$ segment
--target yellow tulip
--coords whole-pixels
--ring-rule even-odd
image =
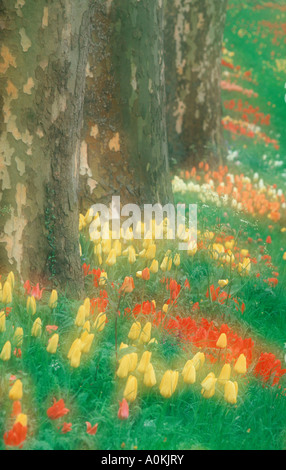
[[[26,414],[20,413],[19,413],[16,418],[15,423],[21,423],[22,425],[22,426],[26,427],[28,422],[28,419]]]
[[[218,285],[222,288],[226,286],[227,284],[228,286],[228,281],[229,283],[228,279],[222,279],[218,281]]]
[[[202,388],[201,392],[205,399],[206,398],[211,398],[215,393],[215,387],[217,380],[215,377],[214,373],[210,372],[201,383]]]
[[[136,254],[135,250],[133,246],[129,247],[128,257],[128,261],[130,264],[134,264],[136,261]]]
[[[121,242],[117,239],[116,239],[113,244],[113,249],[115,250],[116,254],[116,256],[121,256]]]
[[[128,338],[134,341],[137,340],[140,334],[141,330],[141,326],[140,322],[137,321],[132,324],[130,330],[128,334]]]
[[[188,360],[182,372],[183,378],[185,383],[190,384],[191,384],[195,383],[196,379],[196,370],[193,362],[191,361],[193,360]]]
[[[150,341],[151,337],[151,332],[152,326],[151,322],[147,322],[141,332],[139,339],[139,343],[147,343]]]
[[[145,373],[146,370],[150,362],[152,354],[150,351],[146,351],[143,353],[138,366],[137,368],[138,372],[143,373],[141,374]]]
[[[158,272],[159,266],[158,261],[155,259],[154,258],[149,269],[151,273],[156,274]]]
[[[57,350],[59,338],[59,335],[57,334],[53,334],[51,338],[49,339],[47,349],[46,347],[47,352],[51,354],[55,354]]]
[[[121,343],[119,347],[119,350],[126,348],[130,347],[127,345],[129,344],[126,344],[122,342]]]
[[[179,377],[178,371],[167,370],[164,374],[161,381],[159,389],[162,396],[166,398],[170,398],[175,391],[177,386],[178,380],[178,375]]]
[[[21,400],[23,395],[23,386],[21,380],[17,379],[19,380],[16,380],[9,392],[9,399],[15,401],[17,400]]]
[[[53,289],[50,296],[48,306],[52,309],[56,308],[57,304],[58,296],[57,291],[54,289]]]
[[[34,322],[32,327],[31,334],[34,337],[40,337],[42,332],[42,322],[40,318],[37,318]]]
[[[175,254],[174,259],[174,264],[177,268],[180,264],[180,254]]]
[[[169,305],[165,303],[162,308],[162,311],[165,313],[167,313],[169,306]]]
[[[36,301],[34,297],[35,296],[29,296],[27,299],[26,307],[28,314],[33,315],[36,313]]]
[[[226,363],[222,368],[220,373],[218,377],[218,383],[220,384],[224,384],[230,379],[231,371],[231,367],[229,363]]]
[[[200,369],[204,365],[205,361],[205,357],[204,353],[200,352],[199,352],[195,354],[195,355],[192,359],[192,361],[195,367],[196,371]]]
[[[90,309],[91,303],[90,305],[90,300],[87,296],[87,299],[86,297],[83,304],[85,311],[85,318],[88,318],[90,314]]]
[[[16,342],[16,346],[19,347],[22,345],[23,339],[24,334],[23,329],[22,327],[17,327],[14,333],[14,338]]]
[[[81,340],[78,338],[76,338],[73,342],[69,350],[67,357],[69,359],[71,359],[73,353],[75,349],[79,348],[81,351]]]
[[[152,243],[147,247],[145,257],[149,260],[153,260],[155,258],[156,252],[156,245],[153,243]]]
[[[12,271],[8,274],[7,278],[7,282],[9,282],[11,286],[12,290],[14,288],[15,280],[14,273]]]
[[[93,325],[93,328],[97,329],[98,332],[101,332],[105,327],[106,322],[106,318],[107,318],[105,313],[101,312],[102,313],[99,313]]]
[[[12,290],[11,285],[9,281],[6,281],[4,284],[2,294],[2,301],[4,304],[8,304],[12,302]]]
[[[128,376],[130,367],[130,358],[129,353],[121,358],[119,362],[119,366],[116,373],[119,378],[125,378]]]
[[[160,268],[164,273],[167,270],[168,266],[168,262],[169,258],[166,256],[165,256],[160,266]]]
[[[115,249],[111,249],[106,260],[106,264],[109,266],[114,266],[112,265],[116,264],[116,251]]]
[[[80,366],[81,354],[81,349],[79,347],[75,347],[72,352],[70,359],[70,363],[71,367],[76,368],[78,368]]]
[[[6,316],[4,311],[1,311],[0,314],[0,332],[5,332],[6,330]]]
[[[136,399],[137,395],[137,378],[132,375],[130,375],[127,380],[123,395],[126,400],[130,402],[132,402]]]
[[[224,392],[224,400],[231,404],[236,404],[237,400],[238,387],[237,382],[227,381],[225,385]]]
[[[129,372],[133,372],[136,368],[138,360],[138,356],[137,353],[134,352],[129,354]]]
[[[153,387],[156,383],[156,377],[154,369],[152,364],[149,362],[148,366],[146,368],[144,375],[143,382],[146,387]]]
[[[246,358],[244,354],[241,354],[238,358],[234,366],[234,371],[240,374],[244,374],[248,371],[247,370]]]
[[[10,341],[7,341],[4,345],[1,352],[0,357],[1,360],[4,361],[8,361],[10,359],[11,355],[11,345]]]
[[[142,271],[137,271],[136,274],[137,279],[138,278],[142,278]]]
[[[83,333],[87,333],[85,337],[81,336],[81,350],[83,353],[87,353],[89,352],[94,338],[94,334],[90,334],[86,331]]]
[[[74,322],[76,326],[81,327],[84,325],[86,317],[86,309],[84,305],[81,305],[78,310],[76,317],[75,322]]]
[[[105,286],[108,277],[106,272],[102,271],[100,275],[99,286],[101,287]]]
[[[222,349],[226,348],[227,344],[227,338],[225,333],[222,333],[219,337],[216,343],[216,346],[221,349]]]

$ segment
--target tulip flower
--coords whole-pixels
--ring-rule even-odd
[[[200,352],[199,352],[195,354],[195,355],[192,359],[192,361],[195,367],[196,371],[197,371],[204,365],[205,361],[205,357],[204,353]]]
[[[124,397],[121,403],[120,401],[119,403],[118,418],[122,420],[127,419],[128,419],[129,415],[129,406],[127,401]]]
[[[17,379],[19,380],[16,380],[9,392],[9,399],[15,401],[17,400],[21,400],[23,395],[23,386],[21,380]]]
[[[37,318],[34,322],[32,327],[31,334],[34,337],[40,337],[42,332],[42,322],[40,318]]]
[[[73,342],[69,350],[67,357],[69,359],[71,359],[73,353],[76,348],[77,350],[77,348],[81,350],[81,340],[78,338],[76,338]]]
[[[4,311],[0,311],[0,332],[5,332],[6,330],[6,316]]]
[[[214,373],[210,372],[201,383],[202,388],[201,392],[205,399],[206,398],[211,398],[215,393],[215,387],[217,380],[215,377]]]
[[[150,351],[145,351],[142,356],[139,363],[138,368],[137,366],[137,371],[143,374],[144,372],[145,374],[146,369],[148,366],[150,362],[152,354]]]
[[[12,302],[12,290],[11,285],[9,281],[6,281],[4,284],[2,294],[2,301],[4,304],[8,304]]]
[[[22,425],[20,422],[14,424],[12,429],[4,434],[4,441],[6,446],[10,446],[17,447],[21,448],[22,447],[27,435],[27,427]]]
[[[151,264],[150,268],[149,268],[151,273],[156,274],[158,272],[159,266],[158,261],[155,259],[154,258]]]
[[[83,306],[85,310],[85,318],[88,318],[90,314],[90,300],[88,297],[84,300],[83,305]]]
[[[11,416],[14,417],[16,417],[20,414],[22,410],[21,406],[21,402],[19,400],[15,400],[14,402],[13,400],[12,411]]]
[[[94,339],[94,334],[88,334],[88,333],[86,330],[81,336],[81,352],[87,354],[90,350],[92,343]],[[84,335],[85,333],[85,337]]]
[[[244,374],[248,371],[247,370],[246,358],[244,354],[240,354],[240,355],[237,360],[234,366],[234,371],[238,373],[239,374]]]
[[[150,272],[148,268],[146,267],[147,268],[143,269],[142,274],[142,279],[145,280],[149,280],[150,278]]]
[[[155,258],[156,252],[156,245],[153,243],[152,243],[147,247],[146,252],[145,256],[147,258],[145,259],[152,260]]]
[[[175,266],[178,267],[180,264],[180,254],[176,253],[178,254],[175,254],[174,258],[174,262],[173,260]]]
[[[98,427],[98,423],[96,423],[93,427],[90,422],[86,422],[86,427],[87,425],[86,432],[87,434],[91,435],[95,435],[97,433]]]
[[[11,286],[11,290],[12,289],[14,288],[15,280],[14,274],[12,271],[8,274],[7,278],[7,282],[9,282]]]
[[[78,368],[80,366],[81,354],[81,349],[79,347],[75,347],[77,348],[74,348],[71,354],[70,361],[70,363],[71,367],[76,368]]]
[[[124,295],[126,293],[130,293],[134,290],[135,286],[134,285],[134,281],[132,277],[130,276],[126,276],[122,285],[119,290],[119,293]]]
[[[107,279],[108,277],[106,272],[102,271],[100,275],[99,285],[100,287],[104,287],[106,285]]]
[[[128,338],[134,341],[137,340],[140,334],[141,330],[141,325],[139,321],[132,323],[130,330],[128,334]]]
[[[57,291],[54,289],[53,289],[50,296],[49,302],[48,304],[51,309],[52,309],[56,308],[57,304],[58,296]]]
[[[83,326],[83,330],[87,330],[85,331],[90,332],[91,327],[90,322],[91,321],[86,321]]]
[[[28,314],[30,314],[32,317],[36,312],[36,301],[34,297],[32,296],[28,296],[26,306]]]
[[[116,264],[116,251],[115,249],[111,249],[106,260],[106,264],[109,266],[114,266],[112,265]]]
[[[58,401],[57,402],[55,398],[53,401],[53,405],[47,410],[47,415],[50,419],[55,420],[60,418],[67,414],[70,410],[65,407],[65,404],[63,399],[61,399]]]
[[[125,378],[128,376],[130,368],[130,358],[129,353],[121,358],[119,362],[119,366],[116,373],[119,378]]]
[[[161,395],[166,398],[170,398],[175,391],[177,386],[178,380],[178,375],[179,377],[178,371],[167,370],[163,376],[159,387]]]
[[[231,404],[236,404],[237,400],[238,387],[237,382],[228,381],[225,383],[224,394],[224,400]]]
[[[76,317],[75,322],[74,322],[76,326],[81,327],[84,325],[86,317],[86,309],[84,305],[81,305],[78,310]]]
[[[189,360],[185,365],[182,372],[182,375],[185,383],[190,384],[191,384],[195,383],[196,379],[196,370],[194,364],[192,360]]]
[[[228,281],[229,283],[228,279],[224,280],[225,279],[222,279],[218,281],[218,285],[222,288],[226,286],[227,284],[228,286]]]
[[[132,245],[129,249],[128,254],[128,261],[130,264],[134,264],[136,261],[136,254],[135,250],[133,246]]]
[[[150,341],[151,337],[151,332],[152,326],[151,322],[147,322],[141,332],[139,338],[139,343],[147,343]]]
[[[231,367],[229,363],[226,363],[222,368],[222,369],[218,377],[218,383],[220,384],[224,384],[230,379],[231,371]]]
[[[0,359],[3,361],[8,361],[11,357],[11,345],[10,341],[7,341],[4,345],[0,354]]]
[[[47,352],[51,354],[55,354],[56,353],[59,339],[59,335],[57,334],[55,334],[49,339],[47,349],[46,347]]]
[[[123,395],[126,400],[130,402],[132,402],[136,399],[137,395],[137,378],[132,375],[130,375],[127,380]]]
[[[144,385],[147,387],[153,387],[156,383],[156,377],[154,369],[152,364],[149,362],[145,370],[143,381]]]
[[[216,343],[216,347],[220,348],[221,349],[225,349],[227,345],[227,338],[225,333],[222,333],[219,337]]]
[[[72,423],[68,423],[64,422],[62,428],[61,433],[64,434],[65,434],[72,431]]]
[[[93,328],[100,332],[104,329],[106,322],[106,320],[107,318],[105,313],[101,312],[102,313],[99,313],[93,325]]]
[[[14,333],[14,339],[16,342],[16,346],[19,347],[22,345],[23,339],[24,334],[23,329],[22,327],[17,327]]]

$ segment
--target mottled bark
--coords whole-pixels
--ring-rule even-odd
[[[120,195],[122,203],[131,202],[139,204],[160,202],[164,204],[172,200],[168,161],[165,114],[165,93],[163,47],[163,9],[161,0],[122,0],[118,1],[102,0],[95,0],[95,14],[93,20],[93,41],[87,69],[87,82],[84,113],[85,127],[81,147],[81,166],[80,170],[82,178],[81,205],[85,209],[93,202],[103,202],[108,203],[113,195]]]
[[[90,11],[89,0],[78,2],[70,0],[35,0],[31,1],[19,0],[1,0],[0,25],[2,36],[0,66],[1,99],[3,104],[1,117],[0,194],[2,211],[0,215],[0,248],[1,270],[16,270],[23,280],[40,281],[47,284],[50,279],[53,285],[70,290],[74,293],[81,291],[83,284],[80,262],[78,230],[78,178],[80,138],[88,45]]]
[[[226,13],[227,0],[165,0],[165,48],[167,111],[167,125],[169,152],[170,156],[180,162],[190,165],[202,160],[215,164],[222,161],[224,153],[224,146],[221,122],[221,56],[223,35]]]

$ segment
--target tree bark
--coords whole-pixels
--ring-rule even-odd
[[[172,201],[167,145],[165,109],[165,92],[163,46],[163,9],[161,0],[122,0],[118,1],[106,0],[95,0],[95,15],[93,19],[93,44],[87,69],[87,82],[84,107],[85,129],[81,146],[81,166],[80,171],[82,179],[81,198],[81,207],[86,209],[94,202],[108,203],[112,196],[120,195],[121,203],[132,202],[140,205],[159,202],[163,204]]]
[[[34,0],[30,1],[20,0],[1,0],[0,25],[2,36],[0,67],[0,76],[2,109],[1,122],[0,187],[1,191],[0,238],[0,254],[2,273],[4,269],[17,271],[22,279],[47,284],[50,280],[54,286],[79,293],[83,286],[79,249],[78,224],[78,177],[80,138],[89,34],[90,9],[89,0],[77,2],[70,0]]]
[[[221,122],[222,115],[221,106],[221,54],[226,12],[227,0],[165,0],[165,51],[166,73],[167,117],[168,144],[170,157],[186,165],[195,164],[202,160],[206,160],[212,164],[222,163],[224,152],[224,146]]]

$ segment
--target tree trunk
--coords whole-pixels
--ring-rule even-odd
[[[87,81],[84,112],[85,130],[81,146],[81,166],[80,171],[82,178],[81,205],[85,210],[94,202],[108,203],[112,196],[119,195],[122,203],[131,202],[139,204],[160,202],[164,204],[172,201],[172,196],[169,172],[165,115],[165,93],[163,47],[163,10],[161,0],[121,0],[116,2],[111,0],[95,0],[95,15],[93,19],[93,44],[87,69]]]
[[[221,58],[222,44],[226,12],[227,0],[165,0],[165,52],[166,74],[167,116],[168,144],[170,157],[187,165],[194,164],[202,160],[206,160],[210,163],[215,164],[222,161],[224,153],[224,144],[222,134],[221,115]]]
[[[55,287],[69,289],[74,293],[81,291],[83,284],[79,250],[78,223],[78,178],[80,138],[87,57],[90,14],[89,0],[77,2],[70,0],[53,1],[49,0],[15,1],[1,0],[0,25],[2,36],[0,66],[1,100],[3,105],[1,119],[0,187],[1,191],[0,238],[0,256],[2,269],[17,271],[22,280],[41,281],[46,285],[50,279]]]

